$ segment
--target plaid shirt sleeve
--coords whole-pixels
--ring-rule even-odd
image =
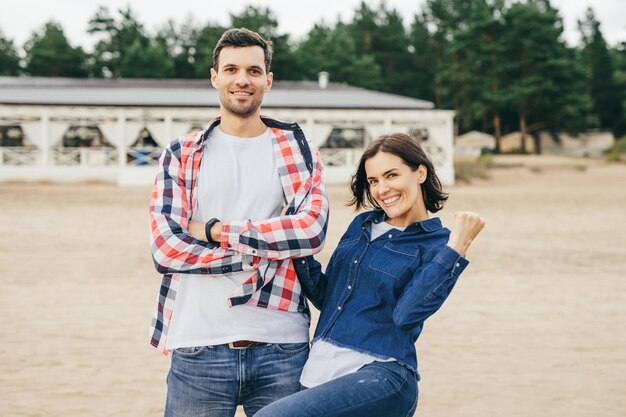
[[[315,254],[322,250],[327,224],[329,205],[322,179],[322,164],[318,149],[308,142],[314,156],[312,173],[303,185],[299,189],[291,203],[291,207],[295,210],[294,214],[276,217],[261,221],[223,221],[221,248],[234,250],[240,253],[270,259],[285,259],[297,257],[302,257]]]
[[[184,140],[174,142],[164,150],[160,159],[158,174],[155,183],[150,206],[151,232],[151,250],[154,263],[157,271],[164,274],[180,273],[222,274],[227,272],[250,271],[257,269],[258,260],[254,256],[241,254],[231,250],[221,248],[217,245],[198,240],[189,235],[187,228],[190,216],[190,209],[185,182],[191,180],[185,178],[185,168],[181,161],[181,150],[184,145]]]

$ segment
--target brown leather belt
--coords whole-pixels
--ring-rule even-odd
[[[237,341],[228,343],[228,347],[231,349],[244,349],[254,347],[269,346],[272,344],[270,343],[263,342],[259,342],[244,340],[239,340],[241,341]]]

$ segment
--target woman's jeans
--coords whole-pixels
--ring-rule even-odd
[[[299,380],[303,366],[308,356],[308,342],[294,344],[279,344],[241,349],[231,349],[226,345],[181,348],[173,351],[171,366],[167,379],[167,395],[165,417],[234,417],[238,403],[242,405],[247,416],[251,416],[263,407],[275,401],[298,391],[300,387]]]
[[[369,417],[403,417],[412,416],[416,408],[418,391],[416,373],[396,362],[374,362],[364,366],[356,372],[328,382],[313,388],[306,389],[269,405],[257,413],[254,417]]]

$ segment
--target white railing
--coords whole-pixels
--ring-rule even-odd
[[[117,165],[119,152],[116,148],[106,147],[95,148],[77,147],[64,147],[59,146],[50,148],[50,166],[69,166],[96,167]],[[0,147],[0,165],[35,166],[45,164],[41,157],[42,151],[35,147]],[[362,153],[362,149],[358,148],[350,149],[320,148],[320,154],[325,166],[344,167],[355,167]],[[130,166],[156,166],[163,149],[155,147],[142,147],[140,148],[128,148],[126,158],[126,164]]]
[[[107,166],[116,165],[118,160],[118,153],[117,149],[109,147],[92,148],[80,147],[53,147],[51,150],[51,164],[61,166]]]
[[[135,166],[158,165],[158,161],[160,156],[162,152],[162,148],[154,147],[137,147],[135,148],[129,148],[127,153],[128,155],[127,160],[127,164]]]
[[[20,166],[23,165],[36,165],[39,163],[41,151],[35,147],[0,147],[0,165]]]

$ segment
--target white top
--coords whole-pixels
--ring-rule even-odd
[[[395,358],[381,359],[349,348],[339,347],[323,340],[318,340],[312,344],[308,359],[305,365],[299,382],[308,389],[340,377],[350,374],[359,370],[363,366],[376,361],[384,362],[395,361]],[[385,222],[372,223],[370,242],[385,233],[394,228],[402,230],[405,229],[392,226]]]
[[[177,298],[170,325],[166,347],[170,350],[178,348],[222,344],[239,340],[248,340],[273,343],[297,343],[309,341],[308,317],[301,313],[287,312],[244,305],[229,307],[228,299],[254,272],[237,272],[216,276],[210,276],[198,274],[181,274]],[[214,217],[223,220],[263,220],[279,215],[284,200],[269,129],[260,136],[253,138],[240,138],[224,134],[217,126],[213,129],[204,144],[204,149],[198,175],[196,206],[193,215],[193,220],[205,222]]]

